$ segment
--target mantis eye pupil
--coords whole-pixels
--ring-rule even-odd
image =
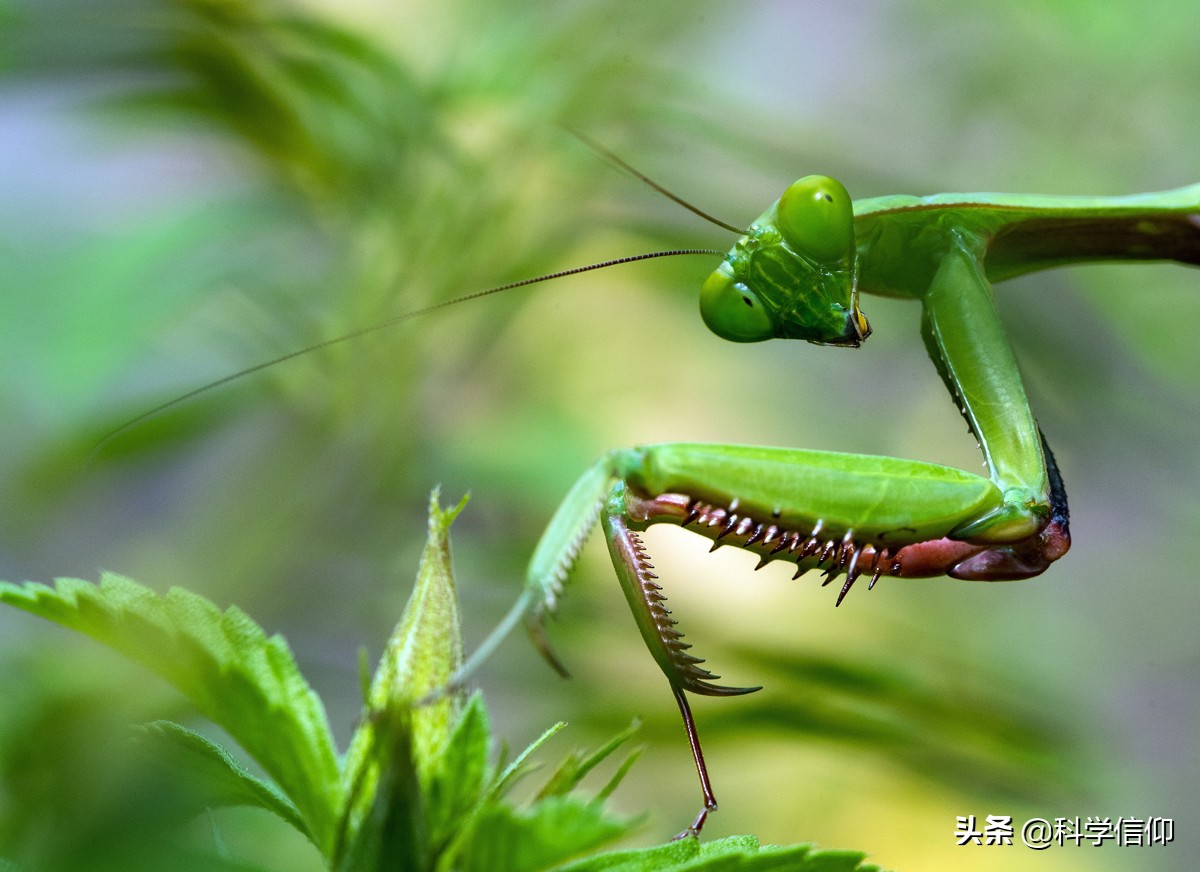
[[[777,203],[777,215],[780,231],[784,237],[797,251],[823,263],[833,263],[849,257],[854,247],[853,213],[852,202],[844,187],[831,177],[814,175],[805,177],[792,184]]]

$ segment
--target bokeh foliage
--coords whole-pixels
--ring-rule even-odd
[[[725,348],[696,322],[693,293],[709,266],[704,260],[640,265],[482,302],[301,358],[192,402],[124,434],[87,462],[97,438],[158,402],[239,368],[408,309],[545,270],[661,246],[726,244],[728,238],[611,170],[559,126],[575,126],[727,221],[748,221],[793,177],[814,170],[839,176],[856,195],[965,189],[1092,194],[1160,189],[1196,180],[1199,9],[1185,2],[968,5],[939,2],[688,5],[623,2],[272,3],[243,0],[26,0],[5,10],[0,89],[0,258],[0,440],[0,578],[94,577],[97,565],[239,604],[288,637],[329,704],[336,733],[349,736],[358,700],[335,696],[361,642],[379,648],[400,608],[388,575],[414,563],[427,488],[475,492],[457,535],[469,643],[509,604],[533,541],[575,475],[607,446],[671,439],[717,439],[879,452],[974,466],[977,458],[917,341],[912,307],[869,300],[876,336],[856,355],[808,347]],[[999,290],[1036,407],[1071,491],[1076,550],[1043,579],[1024,584],[886,583],[832,611],[832,595],[672,536],[650,540],[686,631],[733,682],[768,684],[758,697],[697,706],[722,807],[713,830],[862,848],[894,868],[962,868],[950,836],[957,813],[1161,815],[1194,820],[1197,590],[1187,556],[1197,519],[1195,273],[1171,266],[1092,267],[1027,278]],[[619,800],[662,810],[649,824],[660,837],[694,812],[694,786],[666,688],[643,653],[599,548],[591,548],[553,632],[577,678],[563,685],[518,640],[483,675],[501,731],[522,745],[546,722],[569,716],[600,737],[640,713],[650,747]],[[2,613],[4,699],[3,742],[69,724],[79,651],[71,642]],[[1129,868],[1125,855],[974,854],[972,868]],[[1139,868],[1181,868],[1196,837],[1180,831],[1175,847],[1138,859]],[[165,704],[133,692],[131,709]]]

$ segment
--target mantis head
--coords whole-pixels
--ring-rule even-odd
[[[811,175],[794,182],[775,203],[754,222],[704,284],[700,296],[701,315],[707,326],[720,337],[737,342],[752,342],[775,338],[803,339],[814,343],[857,347],[870,333],[869,324],[859,308],[855,271],[855,243],[852,202],[845,188],[831,177]]]

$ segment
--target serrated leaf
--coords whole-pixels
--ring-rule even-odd
[[[801,872],[873,872],[878,872],[878,867],[873,864],[864,864],[865,853],[851,850],[826,849],[814,851],[805,857]],[[778,849],[772,854],[762,856],[775,856],[782,860],[786,849]],[[793,867],[782,865],[775,866],[765,865],[761,869],[776,869],[785,870]],[[757,872],[760,866],[750,867]]]
[[[252,775],[236,762],[222,747],[196,732],[172,721],[155,721],[141,728],[139,738],[156,752],[160,760],[172,767],[178,780],[186,780],[197,792],[205,808],[240,805],[259,807],[274,813],[311,839],[304,821],[296,807],[273,786]]]
[[[33,583],[18,585],[0,582],[0,600],[86,634],[156,672],[186,696],[200,712],[226,730],[279,785],[298,810],[315,845],[327,850],[339,806],[339,770],[330,729],[321,701],[301,675],[285,641],[279,635],[270,637],[246,614],[234,606],[223,613],[205,597],[175,588],[164,597],[128,579],[106,572],[99,585],[76,579],[59,579],[54,587]]]
[[[663,870],[676,869],[682,864],[699,856],[700,848],[697,839],[683,839],[647,848],[608,852],[558,867],[554,872],[641,872],[645,870]]]
[[[748,835],[730,837],[701,845],[699,858],[681,867],[680,872],[801,872],[878,872],[877,867],[861,865],[866,854],[856,851],[817,849],[809,843],[786,846],[760,845],[756,837]]]
[[[619,837],[628,831],[630,824],[608,813],[601,804],[572,796],[556,796],[539,801],[527,809],[515,809],[507,805],[490,803],[474,818],[470,833],[463,841],[456,868],[466,872],[535,872],[553,867]]]
[[[881,872],[877,866],[862,863],[864,854],[856,851],[820,850],[809,844],[786,846],[761,846],[755,836],[741,835],[701,844],[696,838],[683,839],[654,847],[606,853],[557,868],[554,872]]]

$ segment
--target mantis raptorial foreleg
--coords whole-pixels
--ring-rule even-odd
[[[581,544],[586,527],[599,514],[617,574],[646,646],[668,679],[683,717],[704,794],[704,807],[691,829],[697,831],[716,804],[685,692],[719,696],[746,694],[759,688],[722,686],[691,652],[666,605],[666,599],[639,534],[653,524],[667,523],[686,527],[712,540],[714,549],[723,543],[756,553],[760,567],[775,559],[796,564],[796,577],[813,568],[825,571],[826,583],[844,573],[839,603],[860,575],[870,575],[872,585],[881,576],[923,576],[948,573],[966,577],[991,577],[996,566],[1015,569],[1012,552],[1022,553],[1021,575],[1035,574],[1066,549],[1066,506],[1060,506],[1061,527],[1047,549],[1029,545],[1039,534],[1011,542],[1011,530],[1003,534],[1003,542],[989,544],[984,533],[976,543],[955,539],[956,532],[985,518],[1007,518],[1003,493],[990,479],[935,464],[881,457],[802,450],[709,445],[667,444],[611,453],[581,478],[538,547],[538,556],[557,555],[543,564],[555,567],[549,576],[529,575],[530,595],[546,580],[553,603],[565,572]],[[986,563],[986,576],[971,574]],[[540,625],[533,623],[535,638],[541,639]]]

